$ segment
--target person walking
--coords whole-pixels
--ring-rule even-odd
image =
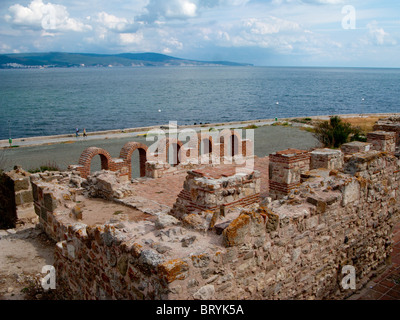
[[[87,137],[86,130],[84,127],[83,132],[83,137]]]
[[[79,128],[76,128],[76,137],[80,136],[79,135]]]

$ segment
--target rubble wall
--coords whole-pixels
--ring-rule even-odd
[[[13,228],[16,226],[17,216],[15,191],[14,190],[14,181],[6,174],[0,171],[0,228],[3,229]]]
[[[331,299],[348,297],[364,285],[389,260],[392,243],[392,228],[398,219],[399,207],[400,162],[396,157],[377,151],[354,154],[345,164],[343,174],[334,169],[326,178],[317,172],[308,174],[308,179],[284,198],[270,203],[265,207],[240,211],[236,218],[218,232],[215,227],[205,232],[185,228],[182,222],[169,215],[158,216],[156,223],[148,221],[134,224],[110,224],[94,227],[78,224],[68,227],[63,240],[58,243],[55,256],[55,266],[57,273],[57,284],[66,298],[85,299],[296,299]],[[356,290],[341,288],[342,268],[346,265],[352,265],[356,271]]]

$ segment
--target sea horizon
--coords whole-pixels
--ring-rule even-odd
[[[76,128],[92,132],[161,125],[173,121],[178,121],[178,125],[185,125],[266,119],[341,114],[396,113],[399,109],[400,94],[397,89],[400,84],[400,68],[350,67],[328,67],[248,66],[222,67],[193,66],[189,67],[132,67],[90,68],[1,69],[0,74],[1,109],[3,116],[0,120],[0,140],[11,138],[24,138],[65,134],[74,134]]]

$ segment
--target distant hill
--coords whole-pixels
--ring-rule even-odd
[[[156,53],[126,53],[110,55],[106,54],[76,53],[50,52],[45,53],[30,53],[6,54],[0,55],[0,68],[38,68],[61,67],[136,67],[159,66],[252,66],[251,64],[239,63],[224,61],[202,61],[182,59]]]

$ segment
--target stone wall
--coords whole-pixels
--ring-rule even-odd
[[[14,186],[15,198],[15,202],[17,206],[22,206],[27,204],[31,204],[33,201],[31,184],[30,183],[30,173],[17,166],[11,171],[5,173],[13,182]]]
[[[323,168],[331,170],[338,169],[342,169],[344,162],[344,157],[343,153],[339,150],[334,150],[325,148],[323,149],[319,149],[313,150],[310,154],[311,156],[310,169],[314,169]]]
[[[22,210],[33,204],[33,199],[30,178],[30,173],[25,171],[20,166],[15,166],[14,169],[8,172],[0,172],[0,204],[0,226],[11,228],[15,227],[18,220],[24,220],[23,214],[19,214],[19,210]]]
[[[394,132],[396,135],[396,147],[400,149],[400,117],[392,117],[385,119],[381,119],[374,125],[373,130],[375,131],[379,131]]]
[[[7,229],[16,227],[17,217],[17,212],[15,199],[14,182],[9,176],[0,170],[0,229]]]
[[[346,143],[341,146],[341,151],[346,155],[355,153],[359,152],[368,151],[372,149],[372,144],[370,143],[364,142],[355,141],[347,143]]]
[[[378,274],[389,258],[392,244],[391,232],[399,213],[400,164],[398,158],[379,151],[371,151],[353,154],[344,166],[344,171],[319,169],[308,171],[306,180],[280,200],[273,201],[265,207],[238,210],[233,220],[221,225],[224,218],[220,216],[208,232],[186,227],[185,222],[168,215],[159,215],[156,221],[122,222],[93,227],[80,224],[69,226],[57,246],[55,264],[57,272],[57,283],[67,298],[98,299],[312,299],[340,299],[350,295],[364,286],[374,274]],[[346,265],[355,266],[357,290],[345,290],[341,287],[342,269]]]
[[[396,147],[396,132],[375,131],[367,134],[367,142],[371,143],[373,145],[373,149],[376,150],[390,153],[394,154]]]
[[[259,172],[255,170],[247,173],[238,173],[235,167],[228,166],[223,168],[212,168],[200,170],[194,170],[188,171],[183,187],[170,213],[173,216],[183,221],[186,226],[188,227],[206,231],[214,226],[217,220],[223,218],[227,221],[229,209],[239,207],[245,208],[259,203],[261,181]]]
[[[287,150],[276,152],[269,156],[270,165],[269,166],[269,188],[270,198],[277,199],[284,197],[300,184],[301,180],[301,173],[310,170],[310,154],[307,150],[287,149]]]
[[[219,299],[343,299],[358,291],[391,260],[393,226],[399,221],[400,175],[400,162],[393,152],[393,134],[375,132],[366,143],[351,143],[343,145],[341,150],[319,149],[311,151],[290,149],[271,154],[269,163],[270,195],[261,205],[259,195],[261,182],[259,171],[237,173],[234,167],[198,169],[189,171],[182,190],[173,208],[169,213],[157,212],[151,217],[134,220],[113,219],[102,225],[91,226],[65,218],[80,214],[74,197],[79,193],[111,199],[122,198],[129,194],[129,188],[125,188],[119,172],[101,172],[89,177],[87,181],[72,181],[78,177],[72,173],[62,174],[56,178],[34,175],[31,180],[36,210],[43,228],[57,243],[54,265],[57,273],[57,290],[62,297],[68,299]],[[341,284],[343,266],[353,266],[356,272],[356,289],[344,289]]]
[[[69,167],[70,171],[78,171],[84,179],[91,174],[90,170],[91,162],[94,157],[99,156],[101,161],[101,169],[117,172],[121,179],[132,180],[132,167],[131,160],[132,154],[135,150],[139,150],[139,163],[140,177],[159,178],[163,176],[192,169],[199,165],[210,165],[224,163],[232,163],[243,161],[243,158],[250,158],[254,156],[254,147],[253,142],[249,139],[241,139],[240,135],[234,130],[226,129],[216,133],[204,132],[192,135],[188,144],[184,146],[182,142],[175,138],[164,138],[159,141],[154,152],[150,152],[149,148],[145,145],[137,142],[129,142],[125,144],[120,153],[119,158],[112,158],[108,151],[101,148],[94,147],[90,147],[84,150],[79,159],[78,165],[72,165]],[[175,155],[171,150],[175,146]]]
[[[76,202],[76,195],[83,192],[80,184],[85,181],[77,174],[69,172],[45,172],[47,173],[33,174],[31,177],[32,192],[34,201],[34,210],[39,219],[40,226],[45,231],[47,235],[55,241],[59,241],[64,240],[64,236],[69,228],[73,223],[68,219],[71,217],[76,221],[79,217],[80,210],[79,206]]]

